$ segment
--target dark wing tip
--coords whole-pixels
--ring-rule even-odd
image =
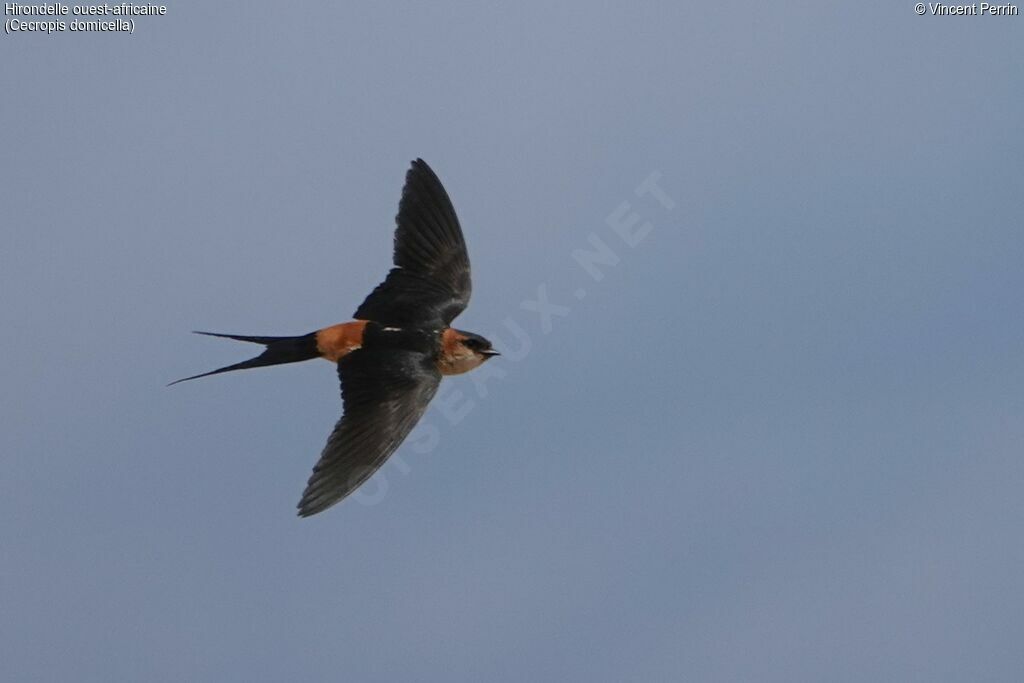
[[[436,173],[428,163],[421,158],[416,158],[411,162],[410,167],[406,175],[406,181],[407,183],[418,175],[424,176],[432,182],[443,188],[443,185]]]
[[[308,488],[297,506],[297,515],[301,518],[307,518],[320,513],[328,509],[341,502],[348,494],[338,496],[332,495],[325,495],[321,492],[312,495]]]
[[[307,518],[320,512],[324,509],[315,507],[303,499],[297,506],[297,515],[301,518]]]
[[[318,463],[303,492],[300,500],[297,505],[297,513],[299,517],[309,517],[324,511],[346,498],[357,487],[338,487],[331,477],[321,472],[321,465]]]

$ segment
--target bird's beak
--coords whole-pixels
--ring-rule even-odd
[[[482,355],[487,356],[498,356],[502,355],[496,350],[492,349],[488,349],[480,352]]]

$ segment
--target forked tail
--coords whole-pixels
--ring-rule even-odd
[[[250,368],[304,361],[318,357],[320,353],[317,347],[316,333],[292,337],[249,336],[196,331],[197,334],[226,338],[241,341],[263,344],[267,347],[259,356],[231,365],[171,382],[168,386],[190,380],[226,372]]]

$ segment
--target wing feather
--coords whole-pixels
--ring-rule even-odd
[[[401,444],[422,416],[439,385],[441,377],[429,354],[401,349],[363,349],[351,352],[339,361],[338,368],[341,381],[344,412],[330,436],[298,505],[299,515],[304,517],[316,514],[341,501],[369,478]]]
[[[354,317],[396,326],[447,326],[467,307],[471,293],[470,265],[464,237],[452,203],[438,177],[422,159],[416,159],[408,171],[396,220],[393,261],[394,267],[355,312]]]

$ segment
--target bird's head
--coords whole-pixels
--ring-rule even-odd
[[[458,331],[461,336],[460,342],[463,347],[474,355],[480,357],[482,362],[494,356],[501,355],[498,351],[494,350],[491,342],[482,336],[470,332]]]
[[[447,375],[464,373],[480,365],[487,360],[500,354],[494,349],[490,341],[479,335],[461,330],[449,329],[444,333],[440,363],[442,373]]]

